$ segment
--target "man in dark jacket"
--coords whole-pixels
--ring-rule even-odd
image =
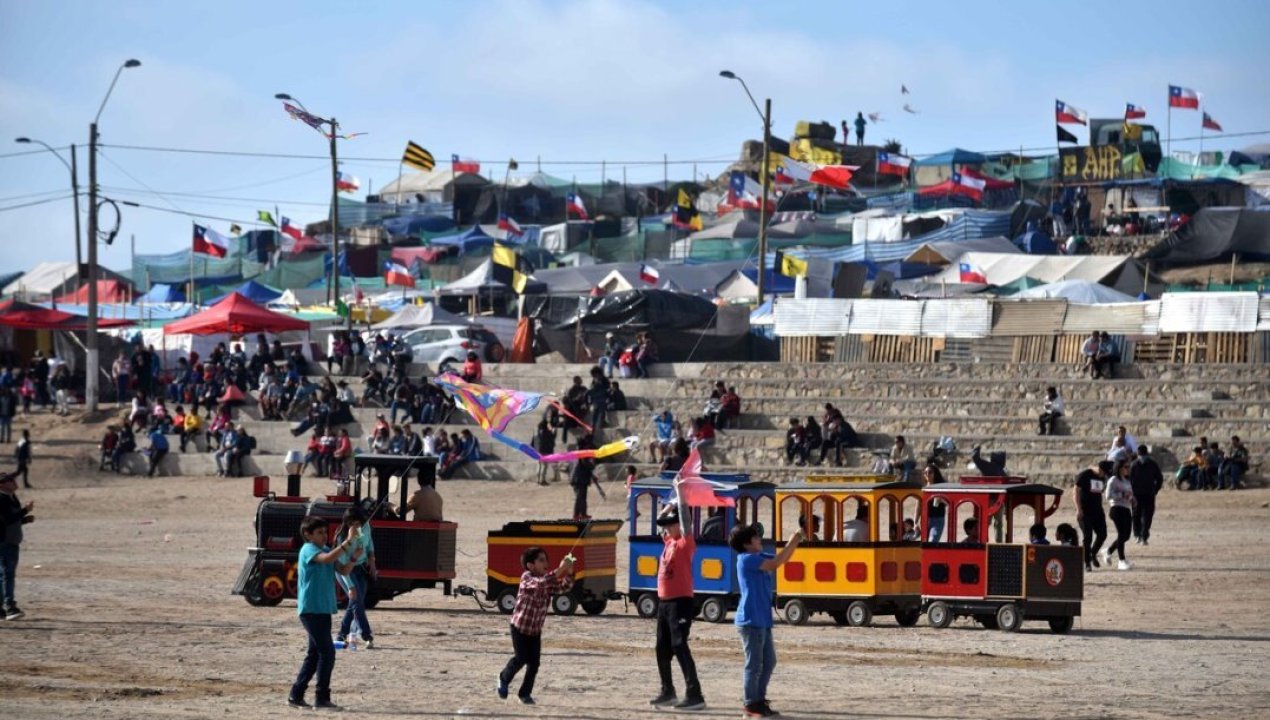
[[[1137,456],[1131,467],[1130,477],[1135,503],[1132,513],[1132,526],[1135,539],[1143,545],[1149,544],[1149,538],[1156,502],[1156,496],[1163,486],[1164,481],[1162,473],[1158,465],[1149,455],[1149,448],[1145,445],[1138,445]]]
[[[14,592],[20,545],[23,539],[23,525],[33,522],[33,501],[22,505],[16,496],[17,482],[17,472],[0,475],[0,524],[3,528],[3,535],[0,539],[0,589],[2,589],[4,619],[11,621],[20,619],[25,615],[16,605]]]
[[[590,486],[594,479],[595,460],[591,458],[581,458],[575,463],[570,476],[570,485],[574,491],[575,497],[573,512],[573,520],[589,519],[587,497]],[[578,441],[578,450],[591,449],[593,446],[592,435],[585,435]]]

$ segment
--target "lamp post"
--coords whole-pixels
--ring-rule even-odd
[[[276,93],[275,99],[292,102],[322,124],[328,125],[330,129],[329,138],[329,151],[331,159],[331,218],[332,240],[332,266],[331,275],[328,281],[328,300],[334,304],[338,304],[340,296],[339,255],[339,243],[338,178],[337,142],[338,124],[335,118],[324,118],[311,114],[299,100],[286,93]],[[351,312],[348,320],[351,324]]]
[[[86,409],[91,413],[96,412],[98,405],[98,384],[99,366],[97,330],[98,326],[97,250],[98,232],[98,189],[96,175],[96,163],[98,132],[98,121],[123,69],[139,67],[142,63],[135,59],[129,59],[118,68],[107,92],[90,126],[89,148],[88,227],[87,237],[88,305],[86,348],[86,384],[85,389]]]
[[[75,245],[76,267],[77,278],[83,262],[80,242],[81,232],[80,226],[79,195],[77,175],[77,156],[75,144],[70,145],[71,160],[69,164],[59,153],[46,143],[37,139],[33,139],[26,137],[18,137],[14,142],[26,144],[37,144],[43,147],[55,156],[70,172],[73,194]]]
[[[742,86],[763,123],[763,147],[761,167],[761,182],[763,196],[760,200],[760,220],[757,277],[758,295],[758,304],[761,305],[764,301],[766,282],[765,278],[768,228],[767,205],[770,188],[770,175],[769,160],[771,129],[771,98],[765,99],[765,110],[760,110],[756,101],[742,78],[729,70],[724,70],[719,73],[722,78],[738,80]]]

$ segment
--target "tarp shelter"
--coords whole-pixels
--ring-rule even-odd
[[[483,294],[490,292],[511,290],[507,285],[493,278],[493,264],[491,259],[486,259],[480,265],[463,277],[438,289],[440,295],[465,296]],[[531,278],[527,283],[524,290],[525,294],[545,292],[547,287],[543,282]]]
[[[470,324],[467,319],[438,307],[435,303],[428,303],[424,305],[407,305],[390,317],[374,325],[372,330],[405,329],[423,327],[431,325],[466,325]]]
[[[435,233],[451,231],[455,228],[454,220],[449,216],[431,215],[412,215],[384,219],[381,223],[382,227],[395,238],[410,236],[418,237],[423,233]]]
[[[1023,290],[1014,295],[1015,298],[1062,298],[1074,303],[1085,304],[1098,304],[1138,302],[1136,297],[1088,280],[1066,280],[1037,286]]]
[[[433,238],[430,242],[431,246],[442,247],[452,247],[457,248],[460,254],[467,254],[478,250],[492,248],[495,238],[485,233],[479,225],[474,225],[466,231],[458,234]]]
[[[75,262],[41,262],[18,278],[4,287],[0,294],[10,296],[21,293],[28,297],[53,297],[73,290],[77,282],[78,273]]]
[[[1063,280],[1087,280],[1100,283],[1135,296],[1144,289],[1144,270],[1140,262],[1130,256],[1037,256],[1021,254],[1004,254],[971,252],[960,257],[957,264],[951,265],[938,274],[929,278],[930,282],[956,284],[961,283],[959,265],[966,264],[985,275],[989,285],[1004,287],[1022,278],[1029,277],[1047,283]],[[1163,290],[1163,284],[1154,279],[1147,287],[1148,294],[1156,295]]]
[[[691,240],[718,239],[757,238],[759,233],[759,223],[748,218],[744,212],[733,212],[725,216],[717,222],[708,227],[689,236]]]
[[[235,291],[212,307],[196,315],[164,326],[164,334],[188,334],[203,335],[226,333],[236,336],[260,332],[270,332],[274,333],[292,330],[309,330],[308,322],[266,309]]]
[[[1028,231],[1019,236],[1015,241],[1016,245],[1027,254],[1036,255],[1051,255],[1058,254],[1058,249],[1054,241],[1048,234],[1038,231]]]
[[[916,160],[913,164],[913,177],[917,186],[924,187],[938,184],[950,178],[953,171],[960,167],[969,165],[980,166],[987,161],[987,157],[979,153],[958,148],[954,148],[947,151]]]
[[[949,240],[924,243],[903,259],[907,263],[918,263],[930,265],[946,265],[955,261],[962,255],[968,252],[975,252],[1017,254],[1021,253],[1018,247],[1007,238],[999,236],[983,238],[976,238],[968,240]]]
[[[301,288],[297,289],[288,289],[282,292],[279,297],[266,304],[270,306],[297,307],[306,307],[326,304],[328,297],[328,290],[324,288]]]
[[[283,292],[249,279],[229,293],[208,301],[208,305],[214,305],[234,293],[240,294],[256,303],[265,304],[278,299],[282,296]]]
[[[1251,210],[1240,208],[1205,208],[1197,212],[1184,227],[1168,236],[1142,257],[1147,260],[1169,266],[1205,263],[1229,258],[1236,253],[1241,261],[1270,261],[1270,212]]]
[[[0,326],[29,330],[50,330],[81,331],[87,329],[87,318],[69,313],[16,300],[7,300],[0,304]],[[103,329],[130,326],[132,321],[122,319],[98,318],[98,327]]]
[[[173,285],[160,283],[152,286],[148,292],[137,298],[136,302],[149,304],[154,303],[172,303],[185,301],[185,291]]]
[[[97,295],[99,303],[128,303],[131,299],[131,294],[128,284],[112,279],[97,280]],[[88,304],[89,285],[84,285],[74,292],[61,295],[55,299],[58,303],[79,304]]]
[[[592,264],[537,270],[534,274],[534,279],[544,284],[544,291],[556,295],[585,295],[594,287],[614,273],[620,274],[628,287],[640,289],[654,289],[654,285],[649,284],[640,279],[641,262],[623,262],[598,265]],[[659,272],[658,287],[668,281],[682,291],[697,294],[710,294],[731,274],[742,266],[738,260],[724,262],[696,264],[648,264]]]

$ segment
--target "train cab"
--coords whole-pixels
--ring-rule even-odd
[[[916,623],[920,615],[921,544],[915,529],[921,501],[921,483],[896,481],[892,475],[813,475],[799,482],[782,485],[776,490],[778,547],[783,547],[796,530],[802,529],[805,540],[776,572],[776,603],[789,624],[804,625],[813,613],[826,613],[840,625],[867,626],[876,614],[893,614],[898,624],[908,628]]]
[[[1081,610],[1084,566],[1081,547],[1055,544],[1028,544],[1029,528],[1055,514],[1062,499],[1062,489],[1040,484],[1031,484],[1021,477],[985,477],[963,476],[958,482],[929,485],[923,489],[922,528],[929,527],[933,510],[945,520],[943,532],[923,546],[921,590],[923,606],[932,627],[945,628],[958,616],[971,616],[986,627],[1017,631],[1025,620],[1047,621],[1053,633],[1068,633]]]
[[[736,555],[728,544],[728,538],[735,525],[757,524],[761,529],[765,551],[772,552],[775,546],[775,484],[750,480],[748,474],[702,473],[703,478],[715,484],[715,495],[733,500],[734,506],[712,507],[692,507],[689,520],[684,521],[683,531],[693,533],[696,545],[693,561],[693,582],[696,605],[702,617],[709,622],[724,622],[729,612],[736,609],[740,591],[736,570]],[[664,506],[674,500],[674,473],[664,473],[657,477],[632,482],[628,503],[629,551],[629,594],[634,600],[637,611],[642,617],[655,617],[657,610],[657,573],[663,545],[655,520]]]

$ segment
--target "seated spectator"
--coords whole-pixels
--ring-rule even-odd
[[[99,471],[105,470],[108,465],[113,466],[113,457],[115,449],[119,441],[119,434],[114,425],[108,425],[105,433],[99,445],[100,454]]]
[[[438,475],[444,479],[449,479],[457,469],[469,463],[480,459],[480,450],[479,443],[470,430],[465,429],[461,431],[460,437],[455,449],[451,451],[439,470]]]
[[[150,407],[144,391],[138,390],[132,400],[131,411],[129,418],[129,424],[137,430],[144,430],[147,426],[149,422],[150,412]]]
[[[1112,448],[1115,448],[1115,440],[1119,439],[1123,441],[1123,445],[1127,450],[1131,460],[1138,454],[1138,443],[1136,439],[1133,435],[1128,433],[1125,425],[1119,425],[1113,438]]]
[[[1206,464],[1204,448],[1202,445],[1193,447],[1192,454],[1181,463],[1176,474],[1176,478],[1179,490],[1183,481],[1187,481],[1189,490],[1204,489],[1204,481],[1206,474]]]
[[[723,428],[731,426],[733,420],[738,419],[741,413],[741,400],[735,386],[729,386],[721,398],[722,408],[717,426]]]
[[[1076,546],[1079,544],[1078,537],[1076,530],[1073,526],[1067,523],[1062,523],[1056,529],[1056,539],[1059,544],[1065,546]]]
[[[1036,545],[1050,545],[1049,541],[1046,536],[1047,530],[1044,524],[1039,522],[1032,525],[1029,530],[1029,543]]]
[[[457,439],[457,435],[452,434],[448,436],[442,429],[438,429],[435,434],[434,439],[434,448],[435,456],[440,460],[444,460],[453,450],[456,443],[452,442],[451,438]]]
[[[824,442],[823,429],[813,416],[807,416],[804,424],[803,447],[803,465],[807,462],[816,451],[823,448]]]
[[[699,535],[699,542],[719,544],[726,542],[725,525],[725,513],[722,508],[708,507],[708,516],[702,523]]]
[[[963,523],[963,537],[959,545],[979,545],[983,543],[979,537],[979,523],[977,518],[973,517],[969,517]]]
[[[657,346],[650,333],[644,332],[638,335],[639,347],[635,357],[635,365],[638,378],[650,378],[650,366],[659,360],[659,352]]]
[[[1225,460],[1225,454],[1220,450],[1219,445],[1216,441],[1211,441],[1207,450],[1204,454],[1205,465],[1204,478],[1204,490],[1218,489],[1218,474],[1221,467]]]
[[[1119,351],[1115,343],[1106,331],[1101,331],[1096,359],[1098,363],[1105,371],[1105,377],[1110,378],[1114,377],[1114,366],[1120,359]]]
[[[203,428],[202,421],[197,411],[193,410],[184,415],[183,421],[178,431],[180,439],[180,452],[186,452],[188,443],[194,443],[195,451],[198,452],[197,439]]]
[[[916,526],[915,521],[911,518],[905,518],[903,521],[903,526],[902,541],[920,541],[920,534]]]
[[[384,386],[384,379],[382,374],[375,365],[371,365],[362,376],[363,383],[365,388],[363,393],[362,404],[365,405],[374,400],[382,405],[387,405],[388,402]]]
[[[391,435],[388,444],[388,454],[397,455],[403,455],[405,448],[405,438],[401,427],[394,425],[391,431]]]
[[[126,423],[120,428],[118,439],[111,457],[111,469],[118,474],[121,470],[121,465],[124,455],[136,451],[136,443],[131,424]]]
[[[1102,378],[1109,365],[1102,348],[1101,334],[1097,331],[1093,331],[1082,347],[1082,355],[1085,359],[1084,369],[1089,371],[1091,378],[1096,379]]]
[[[649,442],[650,462],[658,463],[658,451],[661,451],[661,461],[665,461],[674,438],[674,419],[670,410],[666,409],[653,417],[655,432],[654,438]]]
[[[227,427],[231,425],[230,418],[231,418],[229,406],[220,406],[217,410],[215,415],[208,426],[206,442],[209,451],[215,447],[219,447],[223,441],[223,437]],[[212,444],[215,439],[215,446]]]
[[[313,427],[324,426],[330,425],[330,406],[324,401],[320,399],[310,405],[308,415],[297,427],[291,430],[292,435],[297,437],[303,434]]]
[[[817,465],[823,464],[830,449],[833,449],[835,456],[834,464],[840,468],[843,464],[843,447],[855,447],[859,445],[858,437],[850,424],[845,418],[840,410],[830,403],[826,403],[824,407],[825,411],[821,420],[823,440]]]
[[[690,449],[687,441],[682,438],[677,438],[672,442],[670,456],[665,458],[659,468],[659,472],[679,472],[690,455]]]
[[[1039,417],[1039,428],[1038,435],[1054,435],[1058,418],[1064,416],[1065,403],[1054,386],[1046,387],[1046,397],[1043,404],[1043,410]]]
[[[471,383],[478,383],[482,382],[483,374],[483,369],[477,353],[473,351],[469,351],[466,356],[460,375],[464,381]]]
[[[844,523],[842,538],[843,542],[869,542],[869,506],[862,501],[857,508],[855,518]]]
[[[604,373],[607,378],[613,378],[618,372],[619,361],[622,354],[623,348],[619,340],[613,332],[607,332],[605,336],[605,344],[601,355],[598,359],[597,363]]]
[[[229,454],[226,468],[228,477],[240,477],[243,473],[243,459],[249,456],[256,446],[256,439],[250,435],[246,427],[241,427],[238,431],[238,439]]]
[[[705,404],[702,412],[702,416],[709,420],[715,427],[719,426],[720,415],[722,411],[722,394],[716,387],[711,393]]]
[[[804,443],[806,429],[797,417],[789,419],[789,426],[786,432],[785,443],[785,458],[787,464],[793,463],[801,466],[806,464],[806,447]],[[795,463],[794,457],[799,458]]]
[[[237,447],[239,435],[233,422],[228,422],[221,435],[219,448],[214,454],[214,458],[217,468],[216,476],[220,477],[225,477],[227,472],[227,461],[231,459]]]
[[[1250,458],[1249,452],[1239,436],[1231,436],[1231,451],[1218,470],[1219,489],[1235,490],[1238,486],[1239,480],[1248,470]]]
[[[692,448],[697,449],[704,449],[713,446],[716,438],[714,425],[705,417],[701,417],[694,420],[691,435],[689,439]]]
[[[353,454],[352,441],[346,428],[341,428],[332,451],[328,470],[332,477],[345,477],[348,473],[348,464]]]
[[[311,465],[314,469],[315,475],[319,476],[326,475],[326,458],[322,451],[322,441],[323,429],[315,429],[311,435],[309,440],[300,473],[303,474],[306,469]]]
[[[612,381],[610,386],[608,398],[607,409],[611,411],[626,411],[628,407],[627,399],[624,393],[621,389],[618,381]]]
[[[421,438],[418,433],[414,431],[410,423],[407,422],[403,424],[402,431],[404,442],[402,454],[411,457],[416,457],[422,455],[423,446]]]
[[[369,440],[368,447],[369,452],[373,454],[389,454],[390,446],[390,429],[386,427],[382,428],[376,428]]]
[[[892,471],[899,475],[899,481],[908,482],[916,465],[915,455],[902,435],[897,435],[889,459]]]
[[[636,363],[636,359],[639,349],[639,345],[631,345],[624,350],[620,355],[618,359],[619,374],[623,378],[628,378],[637,376],[638,371]]]
[[[1125,446],[1125,440],[1121,437],[1115,437],[1111,448],[1106,455],[1106,459],[1117,465],[1123,462],[1127,462],[1131,461],[1131,456],[1129,451]]]

